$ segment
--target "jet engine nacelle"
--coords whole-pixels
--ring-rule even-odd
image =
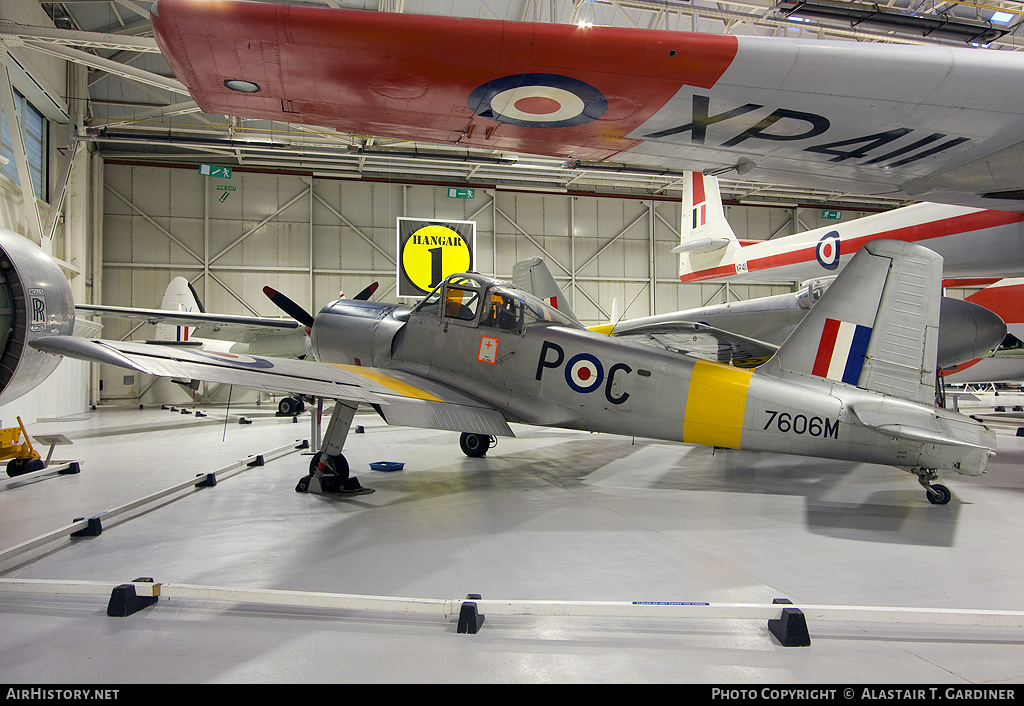
[[[69,282],[57,264],[36,245],[29,240],[9,230],[0,228],[0,405],[11,402],[34,388],[53,372],[62,358],[41,352],[29,346],[29,342],[37,338],[54,335],[71,335],[74,327],[74,303]]]

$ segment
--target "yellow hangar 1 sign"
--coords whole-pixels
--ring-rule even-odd
[[[474,265],[475,245],[475,221],[452,221],[397,218],[398,248],[398,297],[423,297],[450,274],[471,271]]]

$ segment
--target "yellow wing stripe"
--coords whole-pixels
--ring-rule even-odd
[[[335,367],[360,376],[376,383],[408,398],[440,402],[445,401],[433,395],[414,386],[396,379],[379,371],[369,369],[358,366],[342,364],[331,364]]]
[[[588,327],[588,330],[600,333],[606,335],[611,336],[614,328],[614,324],[604,324],[602,325],[596,325]]]
[[[747,397],[752,371],[701,360],[696,363],[690,382],[684,417],[683,442],[690,443],[739,449]]]

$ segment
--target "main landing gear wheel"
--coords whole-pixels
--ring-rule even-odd
[[[930,503],[937,505],[944,505],[949,503],[951,498],[951,491],[945,486],[941,484],[931,484],[927,489],[927,497]]]
[[[357,478],[349,476],[349,464],[343,454],[325,457],[322,451],[312,456],[309,466],[310,473],[299,480],[295,488],[296,492],[309,492],[321,494],[325,493],[341,495],[359,495],[373,493],[373,489],[362,487]],[[322,459],[324,463],[324,468],[320,469]]]
[[[483,434],[467,433],[462,433],[460,440],[460,446],[462,450],[467,456],[474,457],[483,457],[493,444],[494,440],[491,436]]]
[[[304,403],[301,399],[290,397],[283,397],[279,402],[278,407],[278,411],[281,415],[290,416],[295,416],[304,411]]]

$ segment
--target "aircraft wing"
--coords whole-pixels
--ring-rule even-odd
[[[704,323],[683,321],[663,321],[656,323],[649,323],[633,326],[617,324],[611,335],[620,339],[653,345],[701,359],[719,362],[743,368],[753,368],[768,360],[778,350],[778,346],[717,328]],[[591,329],[600,331],[606,328],[598,326]]]
[[[156,376],[209,381],[272,391],[281,391],[376,405],[389,424],[478,433],[500,436],[514,436],[502,414],[493,408],[441,383],[407,372],[348,365],[332,365],[312,361],[240,355],[141,343],[90,339],[71,336],[52,336],[34,340],[31,345],[41,351],[93,362],[112,364]]]
[[[242,117],[318,125],[361,135],[562,157],[581,170],[640,169],[658,173],[736,168],[749,180],[847,193],[873,194],[1002,210],[1024,210],[1024,91],[1004,90],[1024,75],[1024,53],[965,47],[915,46],[459,18],[303,6],[203,0],[157,0],[151,14],[156,40],[174,72],[204,111]]]
[[[101,315],[105,317],[126,319],[154,324],[163,323],[185,327],[196,327],[193,337],[246,342],[250,342],[258,336],[295,334],[301,332],[303,328],[301,324],[291,319],[270,318],[235,315],[211,314],[199,312],[177,312],[168,310],[79,304],[76,308],[76,313]]]

